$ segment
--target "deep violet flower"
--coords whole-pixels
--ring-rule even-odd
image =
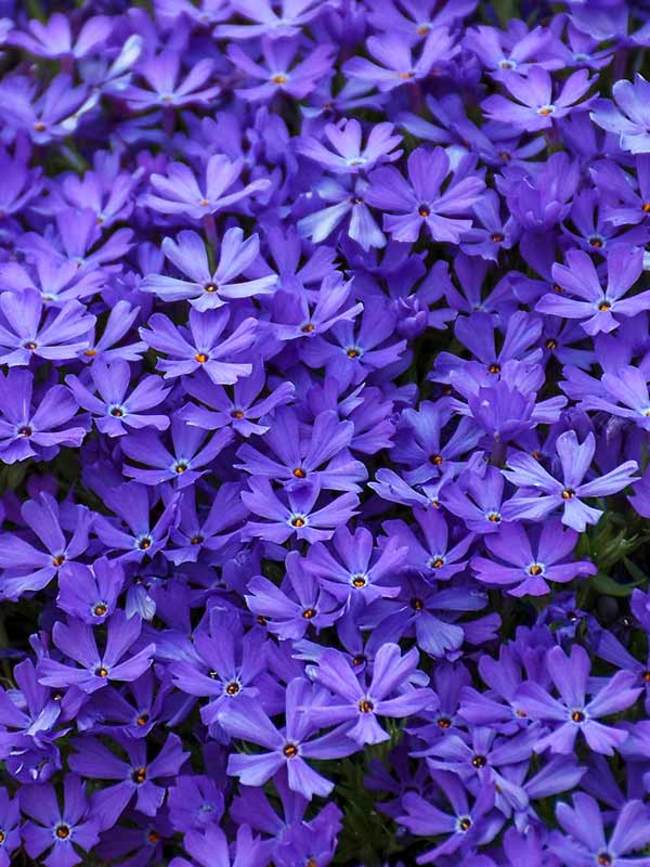
[[[271,293],[277,279],[275,275],[265,276],[255,280],[232,282],[248,269],[259,253],[259,240],[256,234],[244,240],[241,228],[231,228],[225,234],[220,246],[220,256],[216,271],[210,268],[204,242],[197,233],[189,231],[180,232],[176,241],[166,237],[162,244],[162,249],[168,259],[191,280],[186,280],[160,275],[149,275],[141,284],[141,290],[157,293],[164,301],[189,300],[195,309],[202,311],[218,308],[230,300]]]
[[[478,199],[485,186],[481,178],[465,174],[459,167],[443,189],[450,173],[450,161],[444,149],[439,147],[433,150],[418,148],[409,155],[408,164],[409,182],[405,180],[396,168],[389,167],[377,169],[371,176],[371,185],[366,194],[366,199],[370,205],[392,213],[384,214],[384,228],[397,242],[416,241],[420,234],[422,226],[426,226],[434,240],[457,243],[464,232],[472,227],[472,219],[462,219],[470,214],[472,206]]]
[[[636,676],[630,671],[618,671],[591,699],[587,698],[590,663],[587,653],[580,645],[574,645],[568,655],[557,645],[546,653],[546,665],[549,675],[559,694],[557,698],[553,696],[537,682],[527,681],[517,691],[517,701],[532,719],[548,722],[554,730],[540,738],[534,746],[535,751],[540,753],[548,749],[555,753],[567,754],[573,752],[576,738],[581,732],[592,751],[609,755],[625,741],[628,735],[623,729],[606,725],[597,721],[602,717],[612,715],[634,703],[641,692],[641,688],[635,686]]]
[[[515,453],[508,458],[508,469],[502,470],[505,477],[514,484],[520,486],[518,493],[504,505],[503,515],[506,520],[514,520],[519,518],[540,519],[562,506],[562,523],[582,533],[588,524],[595,524],[602,514],[602,510],[586,505],[581,497],[603,497],[620,491],[636,479],[634,475],[638,468],[636,461],[627,461],[601,477],[585,483],[583,481],[595,453],[595,439],[593,433],[588,433],[583,442],[579,442],[575,431],[566,431],[556,440],[556,450],[561,465],[562,481],[549,474],[534,458],[522,452]]]
[[[31,858],[39,858],[43,853],[48,852],[45,863],[53,867],[72,867],[82,861],[81,852],[89,852],[97,842],[101,825],[98,814],[90,806],[82,781],[75,774],[67,774],[63,780],[64,800],[61,808],[54,786],[47,784],[25,786],[20,792],[20,807],[29,818],[22,831],[26,850]]]

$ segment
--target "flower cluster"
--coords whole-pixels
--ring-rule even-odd
[[[0,864],[204,867],[306,867],[435,864],[439,867],[642,867],[650,864],[650,610],[649,574],[650,290],[650,85],[638,70],[650,40],[650,12],[642,0],[521,0],[86,0],[76,3],[3,0],[0,24]]]

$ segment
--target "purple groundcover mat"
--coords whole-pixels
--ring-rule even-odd
[[[650,42],[648,0],[75,0],[0,0],[0,867],[147,867],[650,867],[650,542],[649,396],[650,87],[643,70]]]

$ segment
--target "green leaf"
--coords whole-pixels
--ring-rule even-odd
[[[634,589],[644,583],[645,579],[623,584],[618,582],[609,576],[600,572],[591,578],[590,582],[592,587],[600,593],[617,597],[625,597],[630,595]]]

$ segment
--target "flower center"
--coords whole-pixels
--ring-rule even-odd
[[[27,438],[31,437],[33,432],[32,428],[28,424],[19,428],[17,432],[18,435]]]
[[[542,574],[544,570],[543,566],[538,563],[533,563],[528,567],[527,571],[529,575],[534,576],[538,576]]]
[[[440,717],[437,722],[438,727],[441,729],[446,730],[451,727],[451,720],[447,717]]]
[[[114,417],[119,418],[123,417],[125,414],[123,407],[119,406],[113,406],[109,408],[109,414]]]
[[[144,783],[146,779],[146,767],[135,768],[132,772],[131,777],[134,782],[139,785]]]
[[[60,554],[53,557],[52,564],[57,568],[62,566],[66,559],[65,554]]]
[[[286,744],[283,748],[283,754],[286,758],[290,759],[295,758],[298,754],[299,750],[296,744],[291,742]]]
[[[492,523],[500,523],[501,521],[501,515],[497,512],[491,512],[487,514],[487,520]]]
[[[496,233],[492,233],[490,237],[492,242],[496,243],[500,243],[504,241],[505,237],[502,233],[498,232],[494,232]]]
[[[108,607],[106,603],[102,602],[97,602],[94,606],[92,610],[94,616],[98,617],[102,617],[108,612]]]
[[[228,695],[232,697],[238,694],[241,688],[239,683],[236,681],[232,681],[226,685],[225,691]]]
[[[231,412],[231,416],[233,419],[240,420],[244,418],[245,418],[245,412],[240,409],[236,409],[238,410],[234,410]]]
[[[613,862],[612,857],[609,853],[605,852],[600,852],[597,857],[597,864],[603,867],[610,867]]]
[[[603,247],[604,243],[602,238],[598,236],[592,236],[587,240],[590,246],[595,249],[600,249]]]
[[[414,611],[420,611],[424,609],[424,605],[423,600],[417,597],[413,597],[410,601],[410,605]]]
[[[558,344],[556,340],[552,338],[550,338],[545,342],[545,347],[549,350],[553,350],[557,349]]]
[[[201,544],[204,540],[204,539],[203,535],[198,534],[191,537],[190,542],[193,545],[197,545]]]
[[[356,347],[349,347],[346,351],[348,358],[353,359],[360,357],[361,353],[360,349]]]
[[[515,62],[506,58],[502,58],[498,63],[499,68],[503,70],[509,70],[514,69],[516,65]]]
[[[271,78],[271,83],[278,85],[285,85],[288,81],[288,76],[283,73],[275,73]]]
[[[292,472],[292,474],[295,478],[300,479],[304,479],[307,475],[305,470],[301,467],[296,467]]]
[[[57,826],[55,830],[55,834],[57,838],[61,840],[65,840],[69,838],[71,831],[70,827],[66,824],[62,823]]]
[[[537,115],[544,117],[547,117],[551,115],[555,112],[555,106],[550,104],[541,106],[537,111]]]
[[[571,714],[571,719],[574,723],[579,724],[585,721],[585,713],[580,710],[574,710]]]
[[[601,312],[606,312],[610,310],[612,306],[611,302],[607,301],[603,301],[598,304],[598,310]]]
[[[31,352],[35,351],[38,347],[37,343],[33,341],[28,341],[24,344],[24,348]]]
[[[151,830],[147,835],[147,841],[150,845],[155,846],[159,842],[161,838],[159,834],[155,830]]]
[[[137,546],[140,550],[146,550],[150,548],[152,544],[152,540],[150,536],[144,536],[138,541]]]
[[[314,323],[309,322],[305,324],[304,324],[301,329],[302,333],[306,334],[310,334],[314,332],[315,328],[315,327]]]
[[[306,521],[304,517],[299,515],[295,515],[297,516],[292,517],[290,521],[291,526],[297,529],[301,529],[306,525]]]
[[[501,371],[501,367],[499,363],[495,362],[489,365],[488,366],[488,372],[493,375],[498,375]]]
[[[650,212],[650,202],[644,202],[642,206],[642,211],[647,214],[649,214]]]
[[[303,610],[302,615],[303,619],[309,620],[313,619],[317,615],[317,611],[314,607],[310,607]]]
[[[212,282],[209,282],[205,284],[203,288],[205,292],[210,293],[214,293],[218,291],[218,285]]]
[[[358,703],[358,707],[360,712],[366,714],[374,712],[374,705],[372,701],[366,698],[363,698]]]
[[[442,455],[440,454],[435,454],[429,457],[429,459],[432,464],[436,466],[440,466],[443,463],[444,459]]]
[[[95,671],[96,676],[97,676],[101,678],[107,678],[109,673],[108,669],[107,668],[103,666],[99,666]]]
[[[418,208],[418,213],[422,218],[426,218],[429,217],[431,212],[429,207],[425,204],[421,204]]]
[[[431,569],[438,569],[442,568],[445,564],[445,559],[440,556],[436,556],[430,560],[429,565]]]
[[[409,70],[410,71],[405,71],[401,72],[398,74],[400,79],[407,81],[407,80],[411,80],[415,77],[415,73],[414,72]]]
[[[87,357],[91,358],[96,356],[97,354],[97,350],[93,348],[88,348],[90,349],[85,350],[83,354]]]
[[[137,717],[136,722],[137,726],[142,727],[146,726],[150,719],[150,715],[146,712],[141,714]]]
[[[351,661],[353,666],[358,667],[362,665],[366,662],[366,658],[363,654],[359,654],[352,657]]]
[[[472,827],[472,822],[470,817],[466,816],[460,818],[458,822],[458,826],[461,831],[466,832]]]
[[[562,499],[566,501],[573,499],[575,496],[575,490],[571,488],[565,488],[561,493]]]
[[[38,121],[34,122],[33,127],[34,131],[39,132],[43,132],[46,130],[47,126],[43,121]]]
[[[205,353],[203,352],[199,352],[195,354],[194,358],[196,362],[200,364],[204,364],[209,360],[209,356]]]
[[[351,579],[351,585],[357,589],[361,589],[367,585],[367,577],[361,574],[353,575]]]
[[[487,758],[483,755],[478,754],[473,757],[471,762],[473,766],[478,769],[485,767],[487,763]]]
[[[179,475],[180,475],[186,472],[188,468],[188,463],[185,461],[180,461],[175,464],[174,468],[174,472]]]

